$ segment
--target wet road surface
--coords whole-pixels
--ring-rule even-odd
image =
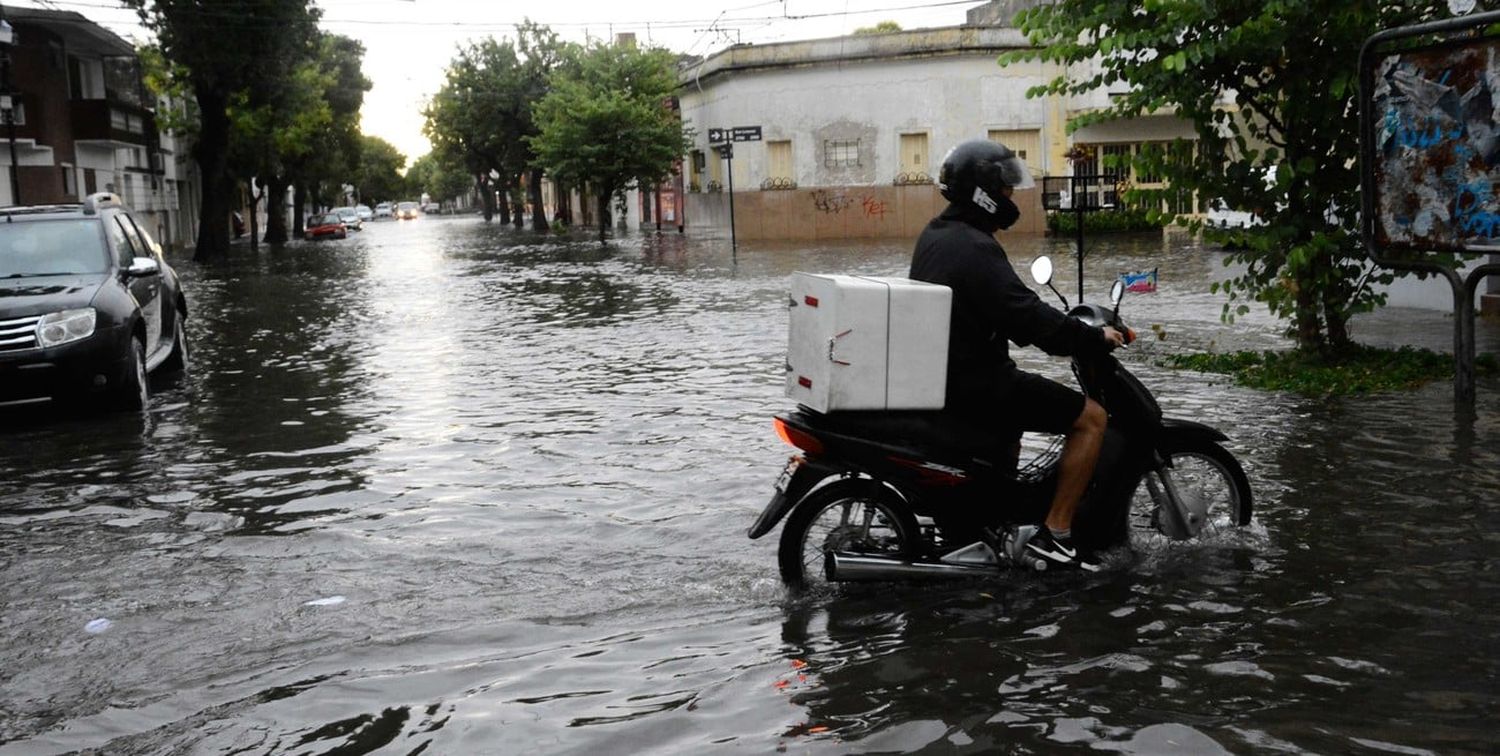
[[[1155,368],[1153,357],[1170,350],[1285,347],[1279,324],[1258,313],[1224,327],[1207,286],[1221,257],[1179,237],[1113,240],[1089,258],[1090,294],[1101,298],[1115,272],[1161,267],[1162,292],[1126,299],[1124,317],[1140,331],[1159,330],[1127,357],[1170,414],[1204,421],[1229,433],[1258,496],[1254,527],[1219,542],[1160,549],[1098,576],[1013,574],[980,584],[866,589],[790,599],[776,580],[774,539],[744,539],[787,455],[768,418],[781,408],[785,281],[792,270],[904,275],[906,244],[741,247],[736,266],[722,242],[634,236],[610,244],[540,238],[463,219],[376,223],[346,241],[237,252],[224,266],[179,265],[191,297],[192,376],[161,388],[145,418],[4,416],[0,440],[0,753],[469,753],[944,752],[1493,753],[1500,700],[1500,504],[1500,380],[1480,379],[1478,421],[1456,420],[1448,383],[1400,394],[1326,401],[1237,389],[1221,377]],[[1382,312],[1356,323],[1356,335],[1446,347],[1451,320],[1410,310]],[[1022,264],[1043,248],[1064,262],[1067,242],[1008,241]],[[1027,368],[1065,379],[1066,364],[1018,349]],[[1500,328],[1481,325],[1480,349],[1496,351]],[[1058,289],[1077,291],[1063,264]]]

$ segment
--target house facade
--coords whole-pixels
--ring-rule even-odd
[[[143,85],[140,63],[132,44],[75,12],[9,7],[5,13],[16,37],[11,47],[14,133],[18,188],[0,180],[0,205],[70,203],[102,190],[117,193],[164,245],[178,246],[193,239],[197,222],[192,217],[192,171],[173,136],[160,131],[156,114],[159,105]],[[0,165],[10,168],[11,140],[8,131],[0,128]]]
[[[1029,98],[1026,92],[1064,73],[1059,65],[1035,61],[999,66],[999,55],[1032,47],[1024,35],[1008,24],[1017,9],[1037,4],[1032,0],[1015,0],[982,6],[961,26],[760,45],[736,45],[679,69],[681,117],[694,132],[695,147],[684,158],[685,215],[688,227],[727,226],[728,210],[724,194],[734,180],[736,233],[742,238],[910,237],[945,204],[932,185],[946,150],[964,140],[989,137],[1017,151],[1036,177],[1102,172],[1100,157],[1131,154],[1150,145],[1195,138],[1190,124],[1170,114],[1091,126],[1069,136],[1065,128],[1070,117],[1109,105],[1110,91]],[[760,140],[733,143],[733,158],[723,158],[709,141],[710,129],[730,129],[758,126]],[[1016,232],[1043,232],[1045,225],[1038,191],[1016,197],[1030,203]],[[1074,166],[1064,155],[1076,144],[1091,148],[1095,161]],[[1186,214],[1200,211],[1190,195],[1172,209]],[[1159,177],[1128,176],[1139,187],[1161,186]]]

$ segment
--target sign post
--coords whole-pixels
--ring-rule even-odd
[[[730,225],[732,253],[732,261],[737,264],[737,241],[735,227],[733,170],[733,142],[761,141],[762,137],[761,125],[755,126],[739,126],[728,129],[720,128],[708,128],[707,133],[709,143],[726,162],[728,184]]]
[[[1361,238],[1374,263],[1388,268],[1433,273],[1447,278],[1454,296],[1455,403],[1472,416],[1475,400],[1475,293],[1482,278],[1500,275],[1500,263],[1479,264],[1464,278],[1456,268],[1428,255],[1433,252],[1467,255],[1500,254],[1500,201],[1494,190],[1500,171],[1492,162],[1491,136],[1500,126],[1492,108],[1464,105],[1500,96],[1491,83],[1500,75],[1500,36],[1491,31],[1500,20],[1500,12],[1489,12],[1382,31],[1366,40],[1358,66],[1360,88]]]

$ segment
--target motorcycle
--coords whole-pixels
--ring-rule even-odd
[[[1025,545],[1046,516],[1057,482],[1062,436],[1023,466],[1019,464],[1021,433],[971,427],[948,413],[925,411],[851,411],[820,413],[801,407],[774,417],[775,432],[796,450],[777,480],[772,498],[748,532],[750,539],[762,538],[785,519],[777,552],[781,579],[796,590],[824,582],[888,581],[975,577],[1013,566],[1044,570],[1048,562],[1026,552]],[[1253,494],[1242,466],[1221,443],[1229,439],[1215,428],[1189,420],[1164,417],[1154,395],[1111,353],[1073,359],[1072,366],[1083,392],[1107,409],[1108,426],[1093,478],[1072,522],[1074,540],[1085,548],[1101,552],[1146,536],[1183,541],[1250,524]],[[1094,326],[1112,325],[1131,341],[1135,339],[1118,315],[1125,285],[1117,280],[1110,293],[1111,308],[1085,302],[1071,307],[1052,284],[1052,262],[1044,256],[1032,263],[1031,276],[1059,296],[1068,315]]]

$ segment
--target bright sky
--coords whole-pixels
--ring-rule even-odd
[[[983,3],[975,0],[661,0],[655,3],[625,3],[618,0],[483,1],[467,0],[320,0],[324,29],[361,40],[366,48],[364,71],[375,85],[366,95],[362,115],[362,131],[389,140],[411,160],[431,149],[422,132],[421,111],[429,97],[442,85],[444,69],[460,44],[473,39],[510,36],[524,16],[551,27],[567,40],[606,39],[620,32],[634,32],[639,42],[659,45],[680,53],[708,55],[736,42],[759,43],[836,36],[885,20],[894,20],[906,29],[963,24],[966,11]],[[110,0],[11,0],[10,4],[75,11],[129,39],[147,37],[134,12]]]

